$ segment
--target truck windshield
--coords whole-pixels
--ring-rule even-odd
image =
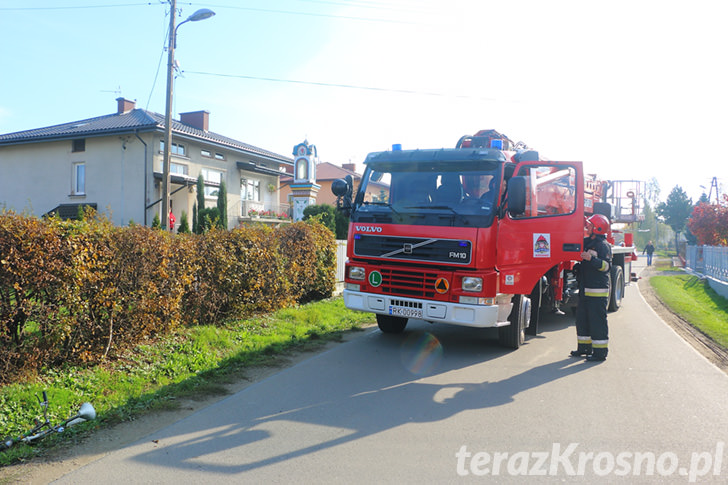
[[[355,202],[355,209],[352,217],[354,221],[405,224],[485,227],[492,223],[495,208],[499,201],[501,173],[501,163],[479,161],[440,161],[409,163],[369,163],[365,172]]]

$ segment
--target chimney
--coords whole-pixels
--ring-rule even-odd
[[[354,163],[345,163],[347,164],[342,164],[342,168],[356,173],[356,164]]]
[[[205,131],[209,131],[209,112],[202,110],[200,111],[190,112],[184,113],[180,113],[180,120],[183,124]]]
[[[120,98],[116,98],[117,104],[117,114],[123,114],[135,109],[136,101],[128,100],[122,97],[118,97]]]

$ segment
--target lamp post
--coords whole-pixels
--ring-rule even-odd
[[[203,20],[211,17],[216,14],[211,10],[207,9],[199,9],[175,27],[176,4],[176,0],[170,0],[171,5],[170,18],[167,75],[166,101],[165,124],[165,136],[163,161],[162,202],[162,227],[165,231],[169,229],[169,223],[170,172],[171,158],[172,134],[172,110],[173,88],[174,54],[176,46],[176,41],[177,29],[186,22]]]

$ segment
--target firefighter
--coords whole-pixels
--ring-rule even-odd
[[[609,292],[609,277],[612,257],[610,245],[605,240],[610,227],[609,220],[601,214],[594,214],[587,221],[588,237],[584,239],[584,247],[581,256],[582,260],[579,264],[579,297],[576,318],[577,340],[578,345],[577,350],[571,352],[572,357],[586,356],[586,361],[605,361],[608,351],[608,334],[607,311]]]

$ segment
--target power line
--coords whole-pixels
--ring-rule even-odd
[[[285,10],[269,9],[223,5],[212,5],[206,4],[208,8],[228,9],[266,13],[271,13],[307,16],[325,18],[330,18],[352,20],[370,22],[378,22],[400,24],[408,24],[415,25],[419,23],[417,22],[377,18],[373,18],[330,14],[305,12]]]
[[[425,13],[433,13],[418,9],[397,7],[390,2],[375,2],[362,0],[358,1],[346,1],[340,2],[332,0],[296,0],[300,2],[330,5],[352,8],[361,8],[383,10],[404,12]]]
[[[206,7],[212,8],[238,10],[255,12],[316,17],[351,20],[369,22],[374,22],[415,25],[420,22],[379,18],[373,18],[357,16],[319,13],[287,10],[269,9],[224,5],[215,5],[205,4]],[[145,3],[133,3],[101,5],[63,6],[41,7],[0,7],[0,11],[34,11],[57,10],[73,10],[86,9],[109,8],[131,7],[142,6],[154,6],[161,3],[147,2]],[[196,4],[191,2],[187,3],[178,2],[177,5],[184,5],[191,6]],[[394,11],[398,9],[386,8],[380,8],[377,10],[387,10]],[[350,5],[353,7],[366,7],[363,5]]]
[[[144,3],[115,4],[107,5],[95,5],[73,6],[64,6],[42,7],[0,7],[0,11],[28,11],[51,10],[85,9],[102,8],[124,7],[141,6],[149,6],[154,4],[151,2]]]
[[[184,73],[218,77],[244,79],[282,83],[341,88],[391,93],[432,96],[465,99],[474,99],[484,101],[498,101],[498,99],[466,95],[455,95],[443,93],[403,89],[387,88],[346,84],[319,82],[276,78],[257,76],[226,74],[195,71],[183,71]]]

